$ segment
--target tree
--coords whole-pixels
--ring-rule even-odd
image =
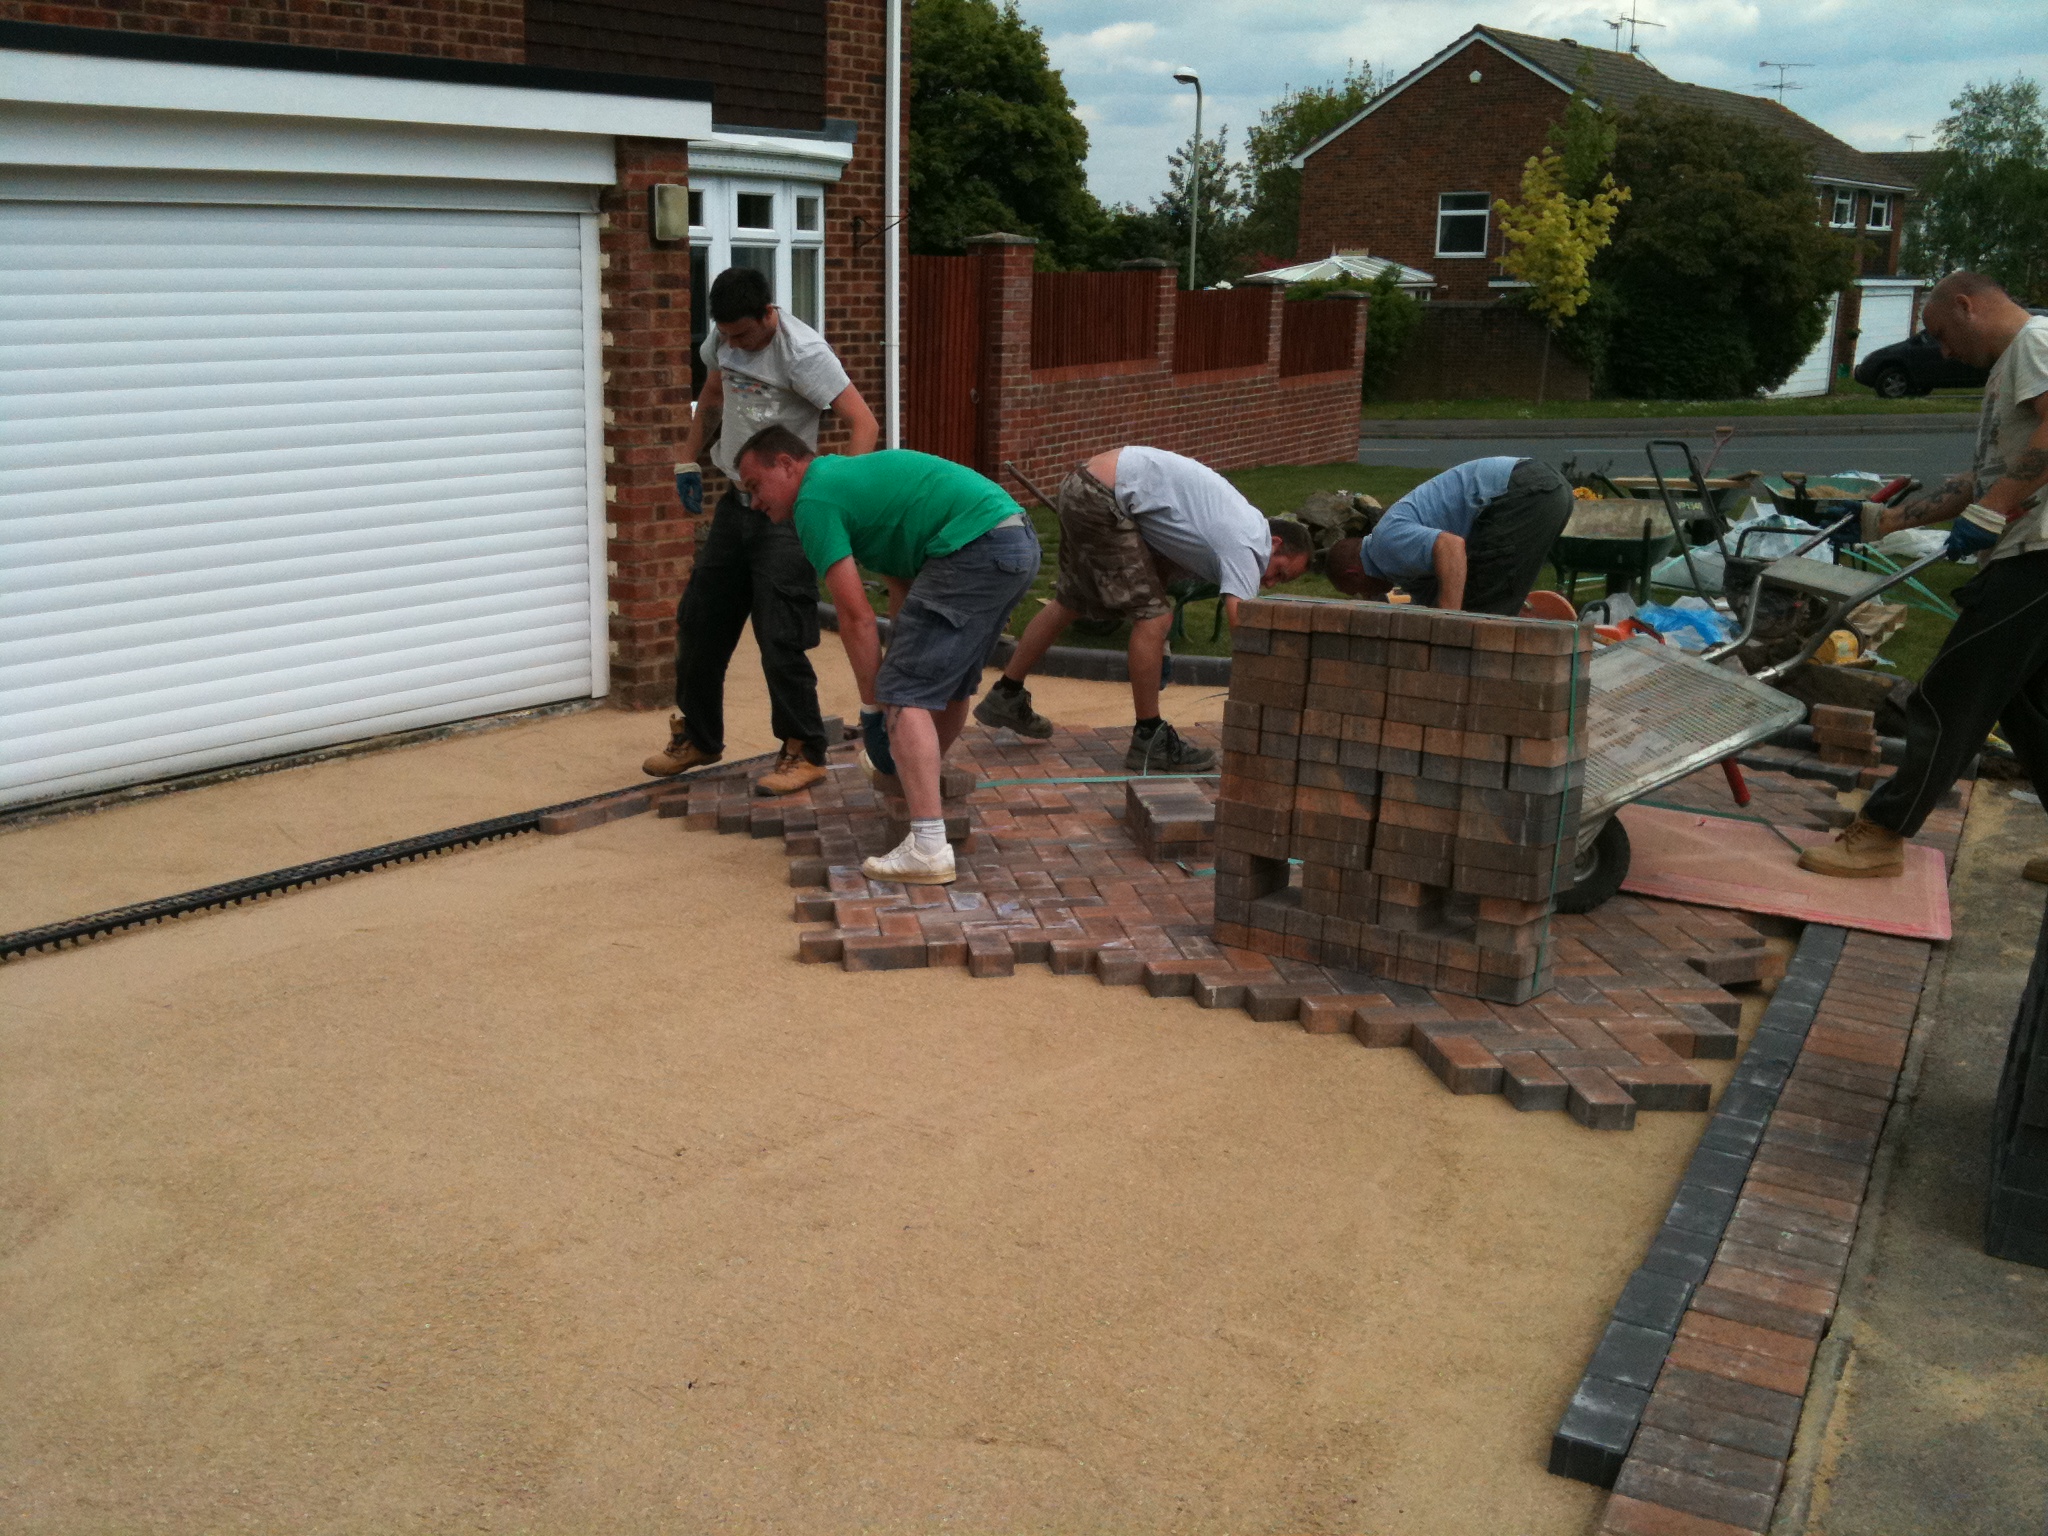
[[[1346,73],[1339,80],[1298,90],[1290,87],[1247,134],[1246,178],[1249,202],[1244,239],[1249,250],[1285,262],[1297,257],[1301,171],[1288,164],[1289,159],[1346,122],[1366,105],[1378,88],[1370,65],[1348,61]]]
[[[2016,76],[2011,82],[1967,87],[1950,103],[1953,115],[1938,124],[1936,159],[1921,189],[1924,201],[1913,237],[1920,259],[1936,273],[1967,267],[1995,278],[2024,302],[2048,302],[2048,127],[2037,82]]]
[[[1166,248],[1141,253],[1165,257],[1185,266],[1189,232],[1189,166],[1194,161],[1200,169],[1196,214],[1199,226],[1197,245],[1198,272],[1192,286],[1203,287],[1241,275],[1248,268],[1244,235],[1247,206],[1244,166],[1227,155],[1228,126],[1224,126],[1213,139],[1205,137],[1197,147],[1192,137],[1169,154],[1166,190],[1154,199],[1150,227],[1166,236]]]
[[[1614,224],[1612,244],[1595,261],[1592,308],[1611,317],[1601,336],[1579,338],[1585,352],[1604,352],[1607,385],[1620,394],[1646,398],[1743,397],[1784,382],[1825,331],[1829,298],[1847,287],[1855,272],[1851,246],[1818,225],[1805,151],[1787,135],[1710,111],[1667,107],[1651,96],[1617,121],[1612,175],[1633,194]]]
[[[1102,234],[1103,212],[1085,182],[1088,137],[1058,72],[1051,69],[1040,30],[1024,22],[1011,0],[912,0],[912,73],[908,169],[910,249],[919,254],[958,253],[971,236],[999,230],[1037,237],[1043,265],[1085,266]]]
[[[1589,197],[1575,197],[1567,189],[1567,161],[1549,146],[1525,163],[1519,204],[1495,203],[1507,249],[1501,264],[1510,277],[1530,285],[1524,295],[1526,306],[1544,322],[1545,332],[1537,400],[1543,400],[1551,338],[1585,304],[1591,293],[1590,271],[1594,258],[1610,241],[1610,231],[1622,204],[1630,199],[1629,189],[1617,187],[1611,174],[1603,175]]]

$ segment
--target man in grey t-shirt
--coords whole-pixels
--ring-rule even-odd
[[[879,436],[875,419],[832,350],[816,331],[772,304],[765,276],[755,269],[734,267],[718,275],[707,298],[713,328],[701,351],[708,373],[676,471],[678,495],[686,514],[702,513],[703,481],[698,461],[713,431],[712,461],[731,482],[700,544],[677,614],[676,705],[668,746],[643,764],[648,775],[665,776],[721,760],[724,748],[723,681],[742,629],[751,618],[769,694],[772,728],[782,747],[778,762],[755,786],[761,795],[791,794],[823,779],[826,748],[814,669],[806,653],[819,643],[816,578],[790,525],[777,525],[751,506],[739,488],[734,461],[742,446],[765,427],[782,425],[815,449],[823,411],[833,410],[852,429],[848,454],[869,453]]]
[[[1131,623],[1128,664],[1136,721],[1125,765],[1136,773],[1200,772],[1214,765],[1215,752],[1186,742],[1159,715],[1160,678],[1172,608],[1169,583],[1189,578],[1218,587],[1227,618],[1234,622],[1239,601],[1255,597],[1262,586],[1295,579],[1306,572],[1313,552],[1309,531],[1299,523],[1271,522],[1220,475],[1195,460],[1151,447],[1129,446],[1100,453],[1066,477],[1054,501],[1060,532],[1058,576],[1052,600],[1030,621],[1002,677],[974,711],[979,722],[1041,739],[1051,735],[1054,724],[1034,711],[1022,681],[1075,618]]]
[[[2048,319],[2034,317],[1992,280],[1968,271],[1952,273],[1933,288],[1923,310],[1924,323],[1947,357],[1988,369],[1974,465],[1938,487],[1879,514],[1875,535],[1952,519],[1948,555],[1977,557],[1980,573],[1952,593],[1960,613],[1906,705],[1906,751],[1896,773],[1875,788],[1857,818],[1832,842],[1807,849],[1798,862],[1807,870],[1838,877],[1895,877],[1904,873],[1904,847],[1998,725],[2039,794],[2048,799],[2048,531]],[[2035,859],[2024,870],[2028,878],[2048,882],[2048,859]]]

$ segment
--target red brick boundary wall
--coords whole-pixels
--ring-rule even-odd
[[[1010,461],[1046,489],[1077,462],[1106,448],[1135,442],[1184,454],[1220,470],[1264,463],[1323,463],[1356,457],[1367,305],[1350,303],[1352,333],[1349,361],[1345,369],[1287,377],[1281,376],[1282,288],[1263,288],[1267,313],[1265,357],[1258,364],[1194,374],[1174,374],[1176,277],[1173,268],[1159,269],[1152,354],[1135,360],[1036,370],[1032,366],[1033,240],[994,233],[969,241],[979,267],[983,350],[979,376],[980,446],[978,467],[1023,497],[1026,493],[1002,467]]]
[[[1592,396],[1591,375],[1553,340],[1544,373],[1542,323],[1527,311],[1513,304],[1438,300],[1422,305],[1420,322],[1377,397],[1394,400],[1536,398],[1541,378],[1545,400],[1589,400]]]

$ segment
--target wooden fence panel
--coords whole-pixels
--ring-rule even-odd
[[[1262,287],[1233,290],[1180,292],[1177,296],[1174,373],[1194,373],[1265,364],[1268,344],[1268,292]]]
[[[1158,278],[1152,270],[1033,274],[1031,365],[1035,369],[1111,363],[1151,358],[1155,345]]]
[[[1350,369],[1354,319],[1353,305],[1360,301],[1321,299],[1286,303],[1283,308],[1280,372],[1281,377]]]
[[[905,446],[975,467],[979,462],[977,390],[982,341],[978,262],[971,256],[909,256],[906,261],[906,332],[903,370]]]

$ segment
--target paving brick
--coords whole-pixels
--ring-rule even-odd
[[[1656,1502],[1617,1493],[1610,1497],[1603,1512],[1598,1536],[1746,1536],[1754,1528],[1706,1518]]]
[[[1623,1469],[1614,1487],[1617,1495],[1664,1506],[1742,1530],[1760,1532],[1767,1529],[1775,1504],[1774,1495],[1727,1486],[1705,1477],[1632,1457]]]

